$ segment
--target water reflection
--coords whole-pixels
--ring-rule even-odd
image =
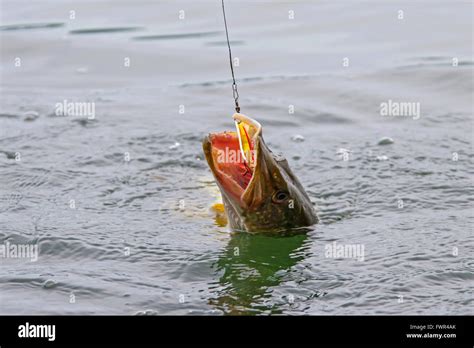
[[[219,276],[219,291],[216,297],[210,300],[210,304],[227,314],[242,315],[265,313],[277,314],[282,312],[276,304],[267,304],[272,292],[271,288],[279,285],[289,269],[308,256],[309,240],[307,235],[308,229],[304,229],[285,235],[269,235],[242,233],[235,233],[222,253],[216,265]]]

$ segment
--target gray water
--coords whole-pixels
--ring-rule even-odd
[[[0,201],[0,245],[36,244],[39,259],[4,257],[0,259],[0,314],[323,314],[473,314],[473,105],[473,2],[455,1],[426,2],[330,1],[266,2],[228,1],[227,10],[234,55],[241,64],[236,69],[243,113],[260,121],[269,148],[283,153],[317,207],[322,222],[301,235],[273,236],[230,233],[210,207],[221,199],[201,150],[201,138],[209,132],[232,129],[233,104],[227,53],[219,1],[1,1]],[[409,117],[381,116],[380,104],[387,101],[420,103],[420,113]],[[95,118],[84,115],[57,116],[56,104],[65,101],[95,103]],[[363,259],[328,257],[326,248],[336,243],[364,247]]]

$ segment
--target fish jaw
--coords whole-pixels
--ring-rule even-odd
[[[240,207],[243,203],[241,198],[251,179],[252,175],[248,168],[242,159],[241,152],[239,147],[237,134],[234,132],[224,132],[220,133],[211,133],[203,139],[203,149],[206,159],[220,189],[221,193],[236,205]]]
[[[235,113],[233,116],[238,131],[229,131],[217,133],[211,133],[203,139],[203,149],[210,168],[223,195],[239,210],[248,208],[246,205],[246,201],[242,199],[245,191],[247,190],[255,176],[255,168],[257,164],[258,148],[261,137],[262,128],[258,122],[240,113]],[[247,148],[242,147],[244,142],[247,144]]]

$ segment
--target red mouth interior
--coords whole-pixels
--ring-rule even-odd
[[[247,164],[241,153],[238,136],[235,132],[224,132],[210,135],[213,162],[215,169],[215,174],[220,184],[226,192],[231,195],[236,199],[240,199],[241,195],[248,186],[253,174],[252,171]]]

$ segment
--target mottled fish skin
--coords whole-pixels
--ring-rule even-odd
[[[285,158],[273,154],[264,141],[260,134],[256,140],[257,160],[252,179],[239,201],[227,194],[226,190],[217,178],[216,171],[211,153],[211,145],[210,136],[205,137],[203,141],[203,149],[208,163],[216,179],[217,184],[221,192],[225,209],[231,229],[236,231],[257,232],[270,232],[283,231],[293,228],[313,225],[319,221],[311,201],[297,178],[291,170]]]

